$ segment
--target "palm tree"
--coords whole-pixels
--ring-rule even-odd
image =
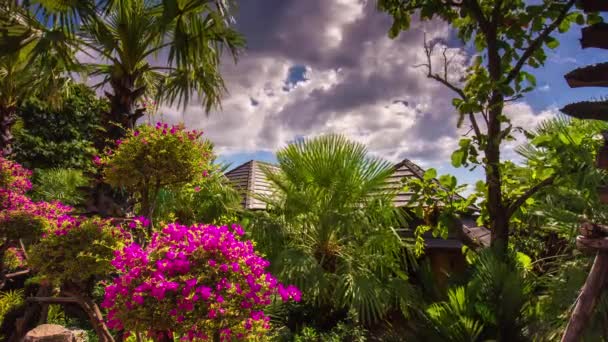
[[[36,37],[36,31],[31,27],[60,27],[64,38],[79,46],[79,50],[97,62],[85,64],[90,75],[101,79],[97,86],[110,86],[106,94],[112,104],[106,119],[109,129],[109,137],[114,139],[123,135],[126,128],[132,128],[137,120],[144,115],[145,107],[138,107],[137,101],[144,96],[155,98],[158,102],[185,106],[193,99],[199,100],[207,111],[219,105],[225,86],[218,70],[224,49],[228,49],[235,58],[239,48],[244,45],[244,39],[232,27],[231,0],[167,0],[159,1],[137,0],[102,1],[26,1],[21,4],[28,9],[23,20],[16,20],[10,10],[0,17],[0,25],[10,29],[0,37],[0,47],[11,47],[20,46]]]
[[[51,104],[58,105],[59,94],[66,89],[69,79],[66,74],[66,70],[75,70],[74,55],[75,50],[66,37],[62,28],[45,26],[33,18],[21,8],[12,5],[10,1],[0,5],[0,28],[4,33],[0,39],[0,153],[7,155],[12,154],[12,139],[11,129],[17,118],[17,111],[22,102],[31,96],[42,96],[46,99],[51,100]]]
[[[176,0],[172,1],[118,0],[109,6],[105,14],[87,22],[81,29],[82,47],[93,55],[98,55],[102,62],[89,64],[91,75],[101,77],[100,86],[109,85],[113,92],[105,92],[111,103],[111,109],[107,120],[126,128],[132,128],[137,120],[144,115],[145,107],[137,107],[137,100],[146,95],[168,104],[179,104],[184,106],[195,97],[200,100],[207,111],[219,104],[225,87],[218,70],[223,50],[227,48],[234,57],[245,41],[231,26],[227,0]],[[111,129],[111,137],[122,136],[122,129]]]
[[[426,311],[427,324],[419,333],[425,340],[457,342],[466,342],[494,340],[499,341],[528,341],[535,331],[529,329],[537,320],[535,308],[536,295],[533,291],[534,287],[533,276],[530,271],[530,259],[510,251],[506,258],[493,249],[486,249],[479,254],[471,267],[470,277],[464,285],[454,287],[448,290],[447,300],[431,304]]]
[[[260,197],[268,204],[270,215],[261,214],[254,218],[251,231],[254,239],[267,254],[275,271],[282,281],[295,284],[301,288],[306,302],[316,307],[319,312],[334,320],[339,319],[339,314],[353,309],[363,323],[373,323],[385,317],[390,310],[397,308],[405,309],[409,305],[412,293],[405,274],[407,249],[393,228],[402,223],[400,212],[392,206],[392,194],[386,190],[386,181],[393,171],[389,163],[379,159],[369,157],[364,146],[336,135],[329,135],[301,141],[289,145],[277,153],[280,172],[264,171],[276,192],[271,196]]]

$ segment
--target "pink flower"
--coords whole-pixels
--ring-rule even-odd
[[[201,187],[199,186],[195,186],[194,191],[196,192],[200,192],[201,191]]]

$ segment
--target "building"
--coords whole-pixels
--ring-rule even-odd
[[[478,208],[471,208],[471,213],[463,217],[459,225],[450,230],[447,239],[436,238],[429,234],[425,235],[425,257],[429,260],[431,267],[439,282],[444,283],[446,273],[458,272],[464,270],[466,262],[461,251],[464,245],[474,248],[483,248],[490,245],[490,232],[487,228],[478,226],[475,222],[475,213]],[[225,175],[242,194],[242,206],[248,210],[266,210],[266,204],[258,197],[263,196],[271,196],[273,192],[271,185],[265,175],[264,170],[276,172],[280,169],[277,165],[259,161],[251,160],[228,171]],[[406,158],[405,159],[394,165],[394,173],[388,181],[387,187],[398,191],[394,199],[394,206],[407,211],[410,204],[412,193],[403,190],[404,179],[417,177],[422,179],[425,171],[420,167]],[[413,236],[411,228],[402,230],[404,237]],[[415,227],[415,221],[410,224]]]

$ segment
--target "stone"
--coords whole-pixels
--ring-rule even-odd
[[[66,328],[60,325],[52,324],[42,324],[33,329],[28,332],[22,341],[25,342],[74,342],[74,336],[72,332]]]

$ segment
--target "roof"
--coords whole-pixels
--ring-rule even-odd
[[[261,195],[266,196],[271,195],[273,191],[270,183],[264,173],[263,169],[266,168],[276,173],[279,169],[277,165],[255,160],[251,160],[236,167],[225,174],[227,178],[231,181],[236,189],[241,192],[243,208],[251,210],[265,210],[267,205],[256,197]],[[409,160],[405,159],[394,165],[395,171],[388,181],[388,188],[395,189],[403,189],[403,179],[411,177],[423,178],[425,170]],[[485,247],[490,245],[490,231],[486,228],[477,226],[474,219],[470,218],[466,218],[462,220],[462,233],[461,239],[465,239],[474,244]],[[448,239],[444,242],[434,240],[442,240],[444,239],[428,238],[427,241],[427,247],[432,248],[459,248],[463,245],[458,240]],[[406,207],[410,205],[409,201],[414,193],[400,190],[395,197],[393,202],[396,207]]]
[[[241,203],[244,208],[252,210],[261,209],[266,209],[266,204],[255,196],[257,195],[269,195],[273,193],[269,182],[264,173],[263,168],[267,168],[273,171],[278,171],[278,166],[269,163],[253,160],[251,160],[225,173],[225,175],[232,183],[235,188],[241,193],[242,199]]]

